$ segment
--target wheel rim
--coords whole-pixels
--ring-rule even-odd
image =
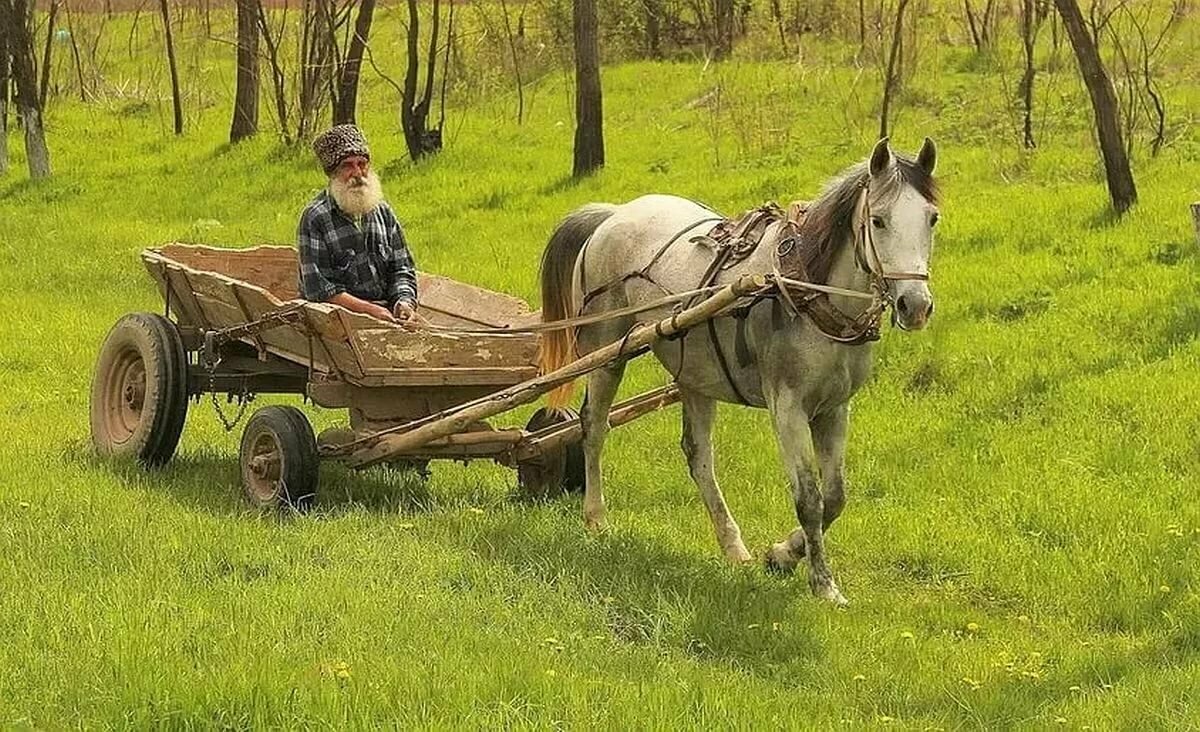
[[[275,500],[282,494],[282,471],[283,467],[282,450],[277,436],[270,432],[264,432],[254,437],[246,461],[244,473],[247,490],[255,501],[265,504]]]
[[[131,439],[142,423],[148,387],[145,363],[140,353],[135,348],[128,348],[121,351],[115,359],[108,373],[102,398],[102,421],[109,442],[114,445],[120,445]]]

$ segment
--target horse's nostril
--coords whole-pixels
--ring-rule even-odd
[[[897,308],[900,314],[904,315],[908,314],[909,309],[906,298],[902,297],[897,300]]]

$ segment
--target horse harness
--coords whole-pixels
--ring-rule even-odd
[[[744,368],[754,362],[746,340],[746,320],[755,306],[768,299],[773,301],[776,314],[782,306],[793,319],[803,311],[826,338],[847,345],[858,345],[879,340],[881,317],[893,298],[886,283],[896,280],[928,280],[928,273],[885,271],[870,230],[869,183],[869,177],[862,184],[855,210],[858,220],[855,236],[855,260],[858,267],[871,276],[870,288],[871,304],[858,315],[851,317],[832,304],[827,293],[793,286],[787,283],[811,284],[807,263],[816,255],[810,243],[804,240],[801,231],[809,206],[808,202],[794,201],[786,211],[773,201],[745,213],[736,220],[719,217],[708,217],[690,224],[670,238],[641,269],[624,274],[592,290],[585,290],[580,314],[596,296],[632,279],[645,280],[669,295],[673,294],[650,275],[650,270],[672,246],[688,232],[705,223],[716,222],[708,233],[691,237],[688,241],[714,249],[714,256],[694,289],[700,290],[710,287],[721,273],[746,259],[762,245],[770,228],[779,223],[768,245],[773,246],[772,263],[776,291],[755,296],[749,303],[732,308],[729,313],[736,320],[735,351],[738,364]],[[719,364],[732,392],[742,404],[750,403],[738,386],[717,334],[713,318],[705,323]],[[680,371],[683,366],[683,337],[685,330],[668,337],[680,340]],[[681,311],[693,306],[701,293],[675,306]]]

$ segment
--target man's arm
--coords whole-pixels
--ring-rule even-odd
[[[393,214],[389,222],[388,232],[389,246],[389,268],[388,298],[394,309],[398,303],[406,303],[415,310],[418,298],[417,280],[415,266],[402,229]]]

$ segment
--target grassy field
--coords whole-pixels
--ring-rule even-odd
[[[25,180],[19,135],[9,137],[15,168],[0,183],[0,427],[0,727],[148,726],[803,727],[827,726],[1153,728],[1194,726],[1200,714],[1200,503],[1200,409],[1195,398],[1200,362],[1200,267],[1185,205],[1200,198],[1200,133],[1189,116],[1200,102],[1196,22],[1184,26],[1166,82],[1173,116],[1170,143],[1156,159],[1139,148],[1135,167],[1142,203],[1121,222],[1108,218],[1084,97],[1071,65],[1042,78],[1040,149],[1018,149],[1002,75],[961,48],[935,48],[903,98],[893,142],[912,152],[925,134],[938,140],[944,199],[932,280],[939,312],[926,333],[885,332],[872,381],[855,402],[849,460],[850,504],[829,538],[831,564],[852,605],[840,612],[809,598],[804,574],[787,580],[724,564],[678,448],[678,411],[654,415],[613,433],[607,454],[610,531],[586,536],[577,498],[533,506],[517,499],[514,474],[497,466],[437,464],[428,485],[398,473],[324,470],[317,511],[282,519],[250,511],[239,495],[236,433],[225,434],[207,403],[192,408],[177,459],[153,475],[91,457],[86,404],[95,354],[108,328],[122,313],[163,307],[137,256],[141,248],[173,239],[236,246],[291,240],[298,211],[323,182],[307,151],[282,149],[269,137],[227,147],[229,89],[217,82],[178,140],[161,99],[109,97],[103,105],[57,100],[47,116],[55,177],[39,184]],[[389,88],[375,80],[365,89],[361,120],[421,268],[536,300],[536,261],[555,220],[578,204],[660,191],[698,198],[732,213],[765,201],[804,197],[871,149],[877,78],[844,65],[740,60],[729,64],[627,63],[604,69],[608,169],[578,185],[569,181],[573,108],[561,73],[542,78],[527,122],[516,125],[511,94],[453,110],[445,152],[420,166],[407,162]],[[792,509],[765,413],[723,406],[717,428],[718,474],[751,549],[759,553],[793,526]],[[633,367],[626,392],[664,382],[665,375],[648,363]],[[340,413],[307,408],[318,427],[338,422]]]

